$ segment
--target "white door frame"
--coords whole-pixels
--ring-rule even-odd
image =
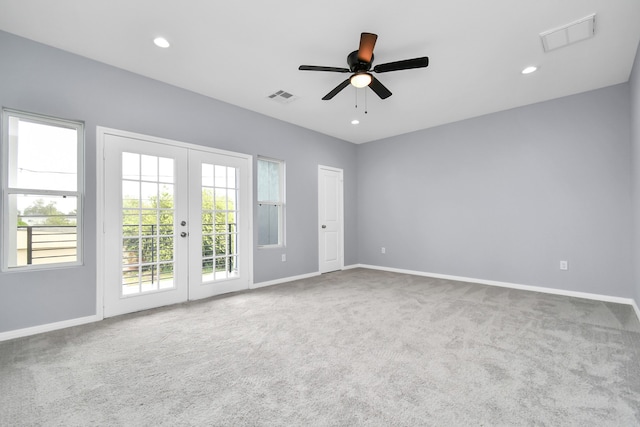
[[[105,214],[105,181],[104,177],[105,171],[104,144],[105,135],[112,135],[134,139],[139,139],[151,142],[179,147],[239,158],[247,162],[248,184],[246,191],[253,195],[253,156],[199,145],[105,127],[97,126],[96,131],[96,263],[96,316],[98,320],[104,319],[105,260],[105,228],[104,224]],[[244,224],[249,246],[244,260],[249,266],[247,274],[250,288],[253,283],[253,196],[247,198],[249,215]]]
[[[318,263],[319,272],[321,273],[340,270],[344,269],[344,180],[344,173],[343,169],[322,165],[318,165],[318,240]],[[321,174],[323,170],[337,173],[339,177],[338,201],[338,219],[338,268],[336,269],[327,270],[323,269],[323,259],[322,246],[323,232],[322,215],[323,217],[322,208],[321,179]]]

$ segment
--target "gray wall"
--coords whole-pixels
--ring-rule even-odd
[[[640,44],[639,44],[630,78],[631,110],[631,133],[633,152],[633,195],[634,207],[633,216],[635,225],[633,230],[634,244],[633,260],[635,268],[634,287],[636,304],[640,304],[640,265],[637,261],[640,254]]]
[[[357,263],[356,216],[356,146],[352,144],[279,121],[168,85],[5,33],[0,31],[0,105],[7,107],[59,117],[84,121],[86,126],[86,158],[85,263],[83,267],[44,272],[0,273],[0,332],[87,316],[95,314],[96,288],[95,212],[96,208],[95,146],[96,126],[104,126],[254,155],[260,155],[285,160],[287,175],[287,247],[283,250],[254,250],[254,283],[309,273],[318,272],[317,207],[317,164],[344,168],[345,184],[345,265]],[[281,262],[282,252],[287,252],[287,262]]]
[[[359,259],[361,263],[442,274],[622,297],[632,297],[632,228],[629,84],[616,86],[502,112],[358,146],[358,229]],[[569,261],[569,271],[559,271],[559,260]],[[386,247],[386,255],[381,254],[381,247]]]

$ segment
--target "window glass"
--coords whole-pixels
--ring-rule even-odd
[[[277,205],[263,204],[258,204],[258,227],[259,231],[258,244],[263,246],[268,245],[279,245],[279,208]]]
[[[258,200],[265,201],[278,201],[280,198],[280,176],[281,162],[259,159],[258,164]]]
[[[9,133],[16,142],[8,145],[8,158],[13,159],[9,166],[9,185],[16,188],[31,189],[62,190],[77,191],[77,144],[78,139],[77,130],[46,124],[36,123],[16,117],[9,117]]]
[[[284,190],[284,165],[283,161],[262,158],[258,158],[257,168],[258,170],[257,183],[258,209],[257,207],[258,221],[258,246],[282,246],[284,238],[284,202],[283,198]]]

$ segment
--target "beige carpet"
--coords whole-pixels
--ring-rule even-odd
[[[640,324],[630,306],[362,269],[354,269],[282,285],[115,318],[93,324],[0,343],[0,426],[160,426],[286,426],[412,426],[423,425],[446,426],[640,426]]]

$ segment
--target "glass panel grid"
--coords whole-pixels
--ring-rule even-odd
[[[238,173],[236,168],[220,165],[202,164],[202,226],[201,275],[204,283],[238,276],[237,259],[238,250],[237,245],[238,234],[236,224],[238,216],[238,186],[237,179]]]
[[[174,240],[175,220],[173,187],[174,173],[174,159],[123,152],[122,157],[122,235],[122,295],[124,296],[156,291],[175,287],[174,278]]]

